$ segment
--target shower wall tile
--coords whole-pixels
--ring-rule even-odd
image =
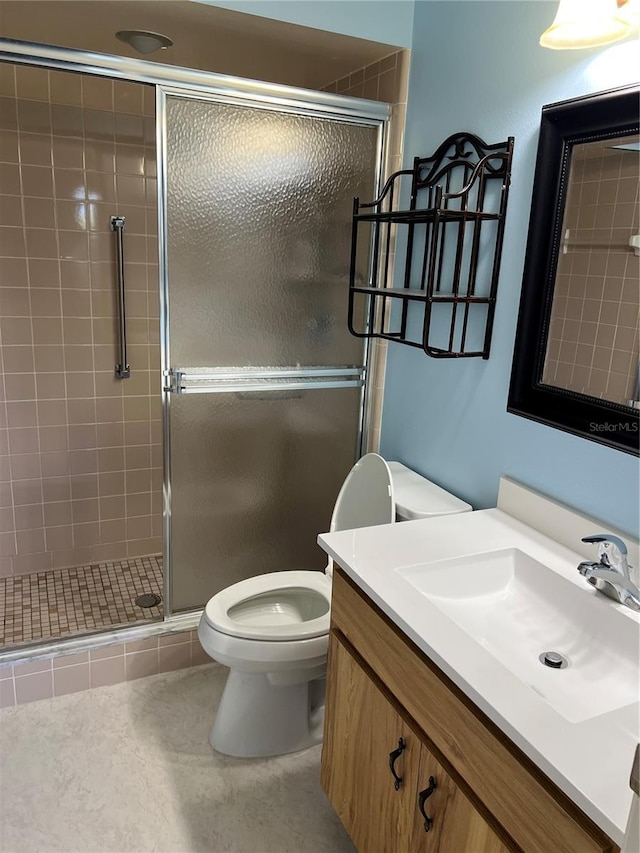
[[[36,67],[24,66],[17,66],[15,70],[16,74],[16,91],[18,99],[34,99],[40,101],[49,102],[49,74]]]
[[[0,287],[4,283],[5,286],[15,286],[26,287],[28,284],[27,271],[27,264],[25,258],[4,258],[0,257]]]
[[[107,78],[100,77],[82,76],[82,105],[86,108],[95,108],[109,111],[113,110],[113,81]]]
[[[84,165],[85,149],[84,140],[80,138],[62,137],[54,136],[52,140],[52,146],[53,164],[56,169],[83,169]]]
[[[159,341],[154,136],[146,143],[154,123],[155,99],[152,87],[66,72],[0,65],[0,350],[2,373],[0,388],[0,502],[18,510],[7,531],[8,517],[2,517],[3,574],[18,574],[107,559],[161,552],[161,491],[152,499],[152,489],[160,490],[161,454],[152,451],[150,394],[159,396]],[[117,349],[114,237],[108,222],[115,212],[126,217],[125,243],[132,378],[123,382],[113,378]],[[158,404],[154,400],[154,443],[160,444]],[[134,453],[125,453],[126,442],[136,440]],[[75,681],[59,687],[68,693]]]
[[[82,76],[61,72],[49,71],[50,99],[52,103],[61,104],[67,104],[77,106],[81,106],[82,102]]]
[[[20,198],[18,197],[4,196],[0,205],[0,225],[5,226],[15,226],[23,224],[22,208]]]
[[[0,97],[0,129],[16,131],[17,129],[17,111],[15,98]]]
[[[48,167],[52,167],[52,150],[51,141],[48,135],[40,134],[20,133],[20,163]]]
[[[0,130],[0,161],[4,163],[18,163],[18,135],[16,131]]]
[[[21,200],[24,208],[24,225],[28,228],[55,229],[55,207],[52,199],[31,198],[27,197]],[[3,200],[3,207],[6,205]]]
[[[16,66],[4,62],[0,67],[0,95],[15,98],[16,94],[15,75]]]

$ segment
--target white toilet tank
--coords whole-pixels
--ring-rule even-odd
[[[472,511],[473,507],[400,463],[392,461],[387,463],[392,474],[396,508],[396,517],[398,521],[411,520]]]

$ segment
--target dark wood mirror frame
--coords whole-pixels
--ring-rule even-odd
[[[630,453],[639,454],[639,411],[625,406],[542,383],[558,260],[572,151],[574,144],[638,133],[640,124],[640,86],[636,84],[545,106],[542,113],[521,298],[507,411]]]

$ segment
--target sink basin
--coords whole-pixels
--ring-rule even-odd
[[[466,556],[399,567],[396,573],[428,600],[534,692],[541,696],[568,721],[577,723],[637,702],[639,694],[639,623],[586,585],[583,589],[515,547]],[[558,652],[567,663],[561,668],[551,668],[540,662],[539,655],[549,651]]]

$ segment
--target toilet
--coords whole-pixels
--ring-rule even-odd
[[[297,570],[269,573],[243,580],[217,593],[208,601],[199,623],[198,634],[201,645],[209,656],[230,669],[209,739],[214,751],[237,757],[262,757],[296,752],[322,741],[333,563],[330,559],[324,572]],[[336,499],[329,530],[336,531],[469,511],[472,507],[399,463],[385,461],[380,455],[371,453],[362,457],[350,471]]]

